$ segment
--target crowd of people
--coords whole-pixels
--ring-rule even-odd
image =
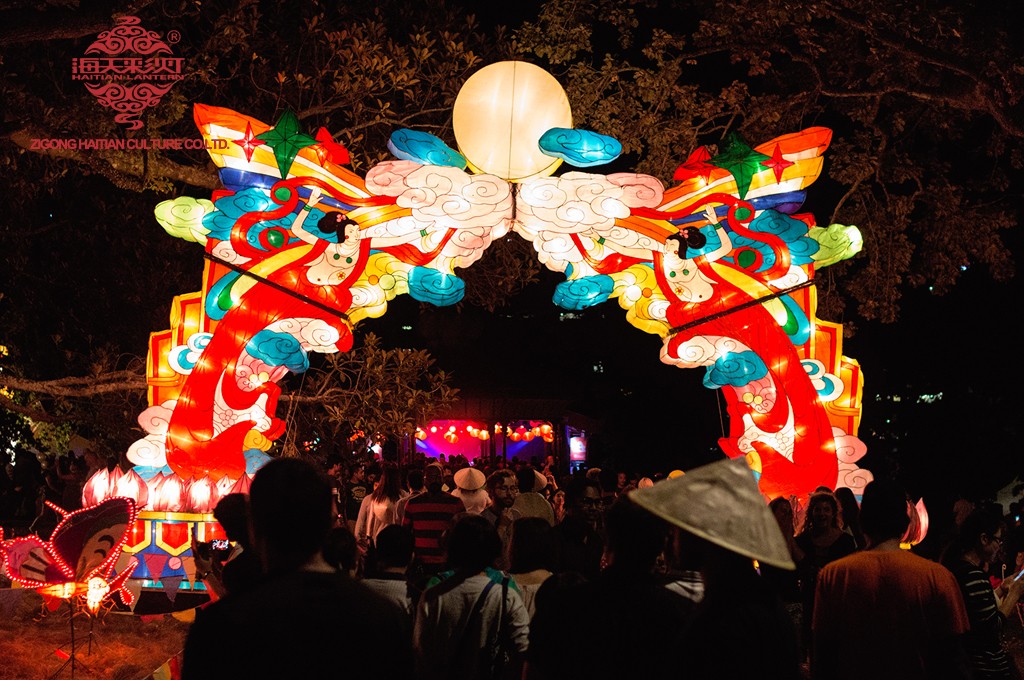
[[[27,449],[18,449],[12,462],[8,462],[0,472],[0,524],[8,537],[30,534],[49,536],[59,519],[58,515],[46,507],[45,502],[49,501],[69,511],[81,508],[82,489],[88,478],[108,462],[89,449],[79,454],[71,454],[53,459],[49,466],[44,467],[37,456]]]
[[[741,460],[648,477],[598,467],[569,473],[555,460],[424,458],[405,464],[347,456],[319,467],[297,459],[275,459],[256,475],[249,495],[229,494],[214,511],[231,542],[231,550],[215,554],[193,545],[197,571],[211,595],[190,631],[183,664],[186,679],[231,673],[257,677],[324,676],[343,665],[348,674],[414,678],[699,677],[844,678],[1020,678],[1019,671],[1003,640],[1007,621],[1023,620],[1024,526],[1021,507],[959,501],[953,509],[954,526],[930,560],[902,545],[913,511],[904,492],[890,481],[875,481],[858,498],[848,489],[819,489],[805,498],[763,498]],[[7,472],[0,494],[5,526],[15,518],[22,533],[49,534],[45,499],[72,510],[80,506],[82,483],[103,463],[91,453],[45,469],[26,460]]]
[[[695,472],[662,481],[595,469],[563,475],[554,461],[432,460],[402,469],[390,462],[366,461],[333,464],[326,474],[297,459],[274,460],[255,477],[250,495],[251,534],[225,565],[196,563],[221,599],[202,608],[189,635],[184,658],[185,679],[223,674],[216,661],[229,649],[233,671],[259,677],[328,674],[343,664],[347,673],[422,678],[686,677],[859,678],[1015,678],[1018,670],[1002,645],[1001,626],[1015,612],[1024,582],[1018,579],[1024,551],[1012,552],[1008,573],[1003,549],[1016,525],[991,506],[960,512],[957,532],[939,564],[900,545],[909,524],[907,496],[893,483],[880,480],[869,485],[860,504],[851,492],[820,489],[806,499],[780,498],[767,504],[741,461],[725,461],[701,469],[739,462],[742,475],[716,473],[691,485]],[[744,475],[750,482],[744,501],[733,488]],[[725,489],[722,502],[712,502],[715,487]],[[244,569],[230,566],[248,552]]]

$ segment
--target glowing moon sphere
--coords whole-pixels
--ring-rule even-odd
[[[537,144],[544,133],[553,127],[572,128],[572,117],[567,95],[556,79],[540,67],[522,61],[503,61],[484,67],[469,78],[459,92],[453,108],[453,128],[459,150],[466,158],[473,171],[489,173],[514,182],[552,174],[562,161],[543,154]]]

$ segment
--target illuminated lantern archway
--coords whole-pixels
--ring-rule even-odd
[[[286,112],[272,125],[224,108],[195,105],[195,119],[224,185],[209,200],[183,197],[157,205],[156,217],[167,233],[205,246],[206,260],[202,291],[174,298],[170,329],[151,336],[148,361],[149,407],[139,418],[146,434],[127,453],[141,476],[203,480],[202,500],[255,472],[284,427],[275,414],[281,377],[307,369],[311,354],[349,350],[356,323],[385,313],[388,302],[401,293],[440,306],[460,301],[465,286],[454,270],[474,264],[493,240],[514,233],[531,241],[543,265],[566,276],[553,295],[555,304],[577,311],[615,298],[632,326],[663,337],[661,360],[683,368],[705,368],[705,386],[725,391],[731,430],[719,442],[726,455],[746,458],[766,495],[803,494],[819,486],[849,486],[859,494],[871,475],[855,465],[866,449],[858,437],[862,383],[858,362],[843,356],[841,326],[816,319],[815,270],[854,255],[862,246],[858,229],[841,225],[818,226],[812,215],[799,212],[808,186],[818,178],[832,132],[816,127],[751,146],[735,136],[714,156],[703,146],[685,160],[668,189],[654,177],[631,173],[601,174],[573,171],[549,177],[561,162],[586,168],[613,160],[622,150],[613,137],[573,128],[567,99],[550,74],[520,61],[488,66],[470,79],[455,106],[457,152],[432,135],[410,130],[396,130],[387,146],[398,159],[378,164],[361,177],[344,167],[349,154],[322,129],[315,137],[302,132],[294,115]],[[502,137],[478,128],[480,106],[511,117]],[[547,116],[539,122],[526,119],[538,111]]]

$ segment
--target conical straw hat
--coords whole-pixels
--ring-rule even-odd
[[[475,468],[467,467],[459,470],[454,473],[454,482],[458,488],[470,491],[474,491],[483,487],[486,481],[484,473]]]
[[[535,492],[520,493],[514,501],[513,508],[521,513],[523,517],[538,517],[547,521],[549,525],[554,526],[554,514],[553,509],[549,502],[540,494]]]
[[[637,504],[672,524],[723,548],[766,564],[790,570],[795,568],[785,540],[773,515],[763,500],[752,473],[742,457],[713,463],[695,469],[682,476],[657,482],[653,487],[631,491],[629,497]]]

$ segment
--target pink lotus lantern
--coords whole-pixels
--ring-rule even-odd
[[[188,501],[187,503],[189,511],[203,514],[212,513],[220,497],[217,486],[207,475],[203,477],[193,481],[189,487],[187,493]]]
[[[247,475],[243,473],[230,490],[230,493],[240,493],[248,495],[250,491],[251,482],[251,478]]]
[[[114,466],[112,470],[109,471],[108,476],[108,488],[106,493],[104,499],[117,496],[117,484],[124,475],[119,466]]]
[[[151,496],[151,506],[154,511],[173,512],[181,511],[184,505],[186,489],[184,484],[180,478],[176,475],[171,475],[163,478],[156,491],[155,496]]]
[[[147,480],[148,498],[146,509],[153,510],[153,506],[159,496],[160,488],[162,486],[165,476],[161,473],[157,473]]]
[[[222,498],[226,495],[230,493],[236,482],[233,478],[227,475],[223,475],[216,483],[216,490],[218,498]],[[243,477],[245,476],[243,472]]]
[[[89,507],[100,504],[108,495],[110,490],[110,476],[107,470],[104,468],[96,472],[88,479],[83,487],[82,496],[82,507]]]
[[[134,470],[130,470],[118,478],[114,490],[114,496],[130,498],[136,502],[137,507],[143,508],[147,505],[149,497],[149,490],[146,481],[141,478]]]
[[[916,504],[912,504],[908,499],[907,506],[907,510],[910,521],[907,530],[904,535],[901,542],[906,544],[917,545],[922,542],[927,535],[929,524],[929,515],[922,498],[918,500]]]

